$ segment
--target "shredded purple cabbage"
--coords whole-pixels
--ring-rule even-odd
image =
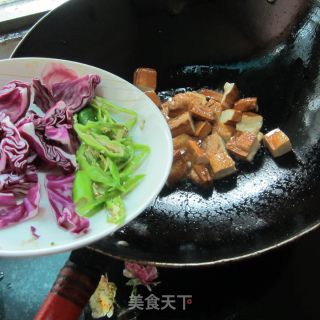
[[[89,220],[85,218],[80,216],[76,213],[74,204],[73,202],[72,193],[74,178],[74,174],[69,174],[71,175],[64,176],[46,175],[46,186],[50,203],[53,210],[55,214],[58,225],[65,229],[70,231],[75,234],[84,233],[88,231],[89,225]]]
[[[4,86],[0,90],[0,111],[6,114],[10,119],[12,123],[14,123],[26,114],[28,108],[30,104],[31,88],[31,84],[24,82],[15,80],[10,82]]]
[[[91,74],[79,77],[71,70],[60,64],[51,64],[42,75],[41,79],[33,79],[33,85],[35,92],[34,102],[41,110],[45,112],[60,101],[64,101],[66,104],[70,112],[73,113],[80,111],[95,95],[95,89],[101,80],[100,76]]]

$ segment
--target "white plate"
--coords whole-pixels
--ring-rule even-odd
[[[128,82],[104,70],[83,64],[64,60],[41,58],[19,58],[0,61],[0,86],[10,81],[15,80],[29,81],[35,77],[39,77],[45,65],[51,62],[61,63],[77,72],[80,76],[85,74],[92,73],[100,75],[102,80],[96,92],[101,96],[120,106],[137,111],[139,115],[138,122],[131,134],[138,143],[145,144],[151,146],[151,152],[136,173],[145,173],[146,177],[132,192],[125,197],[126,211],[125,224],[139,215],[157,195],[164,185],[169,174],[172,162],[172,140],[170,131],[165,120],[159,110],[145,94]],[[104,237],[117,230],[119,226],[107,223],[105,212],[99,212],[90,219],[90,229],[87,234],[76,236],[57,226],[54,215],[50,207],[45,190],[42,183],[40,209],[38,215],[32,219],[4,229],[0,230],[0,256],[9,256],[19,257],[51,254],[75,249],[92,243]],[[35,227],[40,238],[36,240],[32,235],[30,229],[31,225]]]

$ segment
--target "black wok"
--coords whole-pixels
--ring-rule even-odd
[[[180,266],[209,265],[255,255],[283,244],[319,226],[320,176],[320,73],[319,69],[320,51],[320,1],[286,0],[271,1],[255,0],[233,1],[229,0],[195,1],[187,0],[165,1],[119,0],[72,0],[52,12],[36,25],[20,44],[14,53],[13,57],[38,56],[62,58],[88,63],[105,69],[131,81],[134,68],[145,66],[157,68],[159,76],[158,91],[189,87],[196,89],[205,86],[220,89],[225,81],[235,82],[245,96],[258,96],[261,115],[265,118],[264,131],[280,127],[290,136],[295,152],[275,160],[264,150],[260,151],[253,164],[238,164],[239,171],[236,176],[215,183],[213,187],[205,191],[197,188],[186,182],[173,189],[166,188],[141,216],[114,234],[91,246],[95,250],[115,257],[166,266]]]

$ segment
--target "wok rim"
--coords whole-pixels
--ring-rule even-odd
[[[214,260],[202,262],[177,262],[179,263],[171,262],[153,261],[149,260],[139,259],[135,259],[123,256],[120,256],[106,252],[102,250],[89,245],[87,248],[97,253],[113,258],[117,260],[126,261],[143,265],[150,265],[158,267],[167,268],[196,268],[217,266],[221,265],[225,265],[242,261],[261,256],[270,252],[281,248],[289,244],[318,229],[320,225],[320,221],[312,226],[305,229],[291,237],[287,239],[270,246],[265,247],[265,248],[241,255],[238,255],[233,257]]]

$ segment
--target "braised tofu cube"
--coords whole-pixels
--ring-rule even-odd
[[[224,141],[226,143],[228,142],[230,138],[234,135],[236,131],[234,127],[220,122],[217,122],[213,127],[212,132],[216,132]]]
[[[223,123],[227,125],[234,125],[242,120],[242,112],[232,109],[227,109],[222,112],[220,117],[219,122]]]
[[[161,102],[159,96],[154,92],[156,91],[145,91],[145,93],[153,102],[157,107],[160,107],[161,106]]]
[[[227,152],[226,149],[224,140],[215,132],[212,133],[212,134],[208,136],[205,140],[205,149],[208,156],[211,157],[211,155],[216,153],[223,152]]]
[[[288,137],[284,132],[279,129],[275,129],[271,131],[264,135],[263,141],[265,145],[268,149],[274,158],[275,157],[279,157],[291,151],[292,149],[292,145],[289,138]]]
[[[222,139],[217,133],[213,133],[205,138],[205,150],[209,158],[213,155],[220,152],[226,152],[224,141]]]
[[[188,92],[184,93],[180,93],[176,95],[173,97],[171,102],[169,105],[169,115],[170,117],[174,117],[180,114],[199,106],[204,106],[207,102],[206,97],[203,95],[196,92]]]
[[[189,135],[193,135],[195,134],[195,130],[193,121],[191,116],[189,112],[186,112],[175,118],[170,119],[168,122],[173,138],[174,137],[184,133]]]
[[[193,139],[188,135],[186,134],[182,134],[173,138],[173,146],[175,150],[180,149],[187,149],[188,147],[189,141]]]
[[[134,79],[133,84],[143,91],[154,91],[156,90],[157,82],[157,72],[155,69],[149,68],[138,68],[134,73]]]
[[[194,184],[198,185],[199,186],[203,185],[202,184],[202,181],[194,169],[192,168],[189,173],[189,176],[188,176]]]
[[[239,100],[234,103],[234,109],[237,110],[244,112],[249,111],[258,111],[257,98],[255,97],[251,97],[249,98],[244,98]]]
[[[213,179],[215,180],[223,178],[236,172],[235,163],[231,157],[230,157],[225,148],[224,142],[220,136],[215,132],[206,138],[206,152],[209,158],[210,165],[213,173]]]
[[[243,160],[250,161],[252,161],[255,155],[259,149],[260,147],[260,143],[259,141],[256,133],[248,132],[237,132],[229,141],[226,146],[227,149],[230,153]]]
[[[210,99],[214,99],[216,101],[221,102],[223,95],[223,94],[219,92],[214,90],[206,89],[205,88],[200,90],[200,93],[206,96],[206,98]]]
[[[207,121],[197,121],[195,124],[195,136],[202,140],[211,133],[212,129],[212,125]]]
[[[194,164],[193,167],[194,170],[197,174],[200,179],[201,183],[203,186],[207,185],[211,183],[213,179],[208,169],[205,165],[201,164]]]
[[[257,136],[259,142],[261,142],[263,140],[264,134],[261,132],[259,132]]]
[[[205,151],[202,147],[199,146],[197,142],[193,140],[189,140],[188,145],[188,150],[192,156],[192,162],[196,164],[207,164],[209,161],[207,155]]]
[[[172,166],[171,171],[167,180],[167,185],[172,186],[176,184],[180,181],[186,178],[188,175],[189,168],[187,162],[184,157],[183,155],[183,151],[179,150],[175,150],[174,153]]]
[[[206,105],[195,105],[191,110],[191,112],[192,116],[198,119],[202,120],[211,121],[211,122],[215,120],[215,115],[212,109]]]
[[[237,123],[236,127],[237,131],[246,132],[258,133],[262,127],[263,123],[263,118],[262,116],[255,113],[249,112],[243,112],[241,122]]]
[[[213,179],[216,180],[221,179],[225,177],[233,174],[237,171],[235,165],[235,163],[231,157],[225,152],[220,152],[211,156],[209,160],[210,160],[210,164],[213,174]]]
[[[226,82],[224,86],[224,93],[221,102],[221,104],[224,110],[227,109],[232,108],[234,104],[239,98],[239,92],[237,87],[234,83],[230,83]]]
[[[167,101],[163,103],[162,103],[160,108],[161,112],[167,121],[169,121],[170,117],[169,116],[169,106],[171,102],[169,101],[171,100]]]
[[[189,177],[193,183],[201,187],[205,188],[211,185],[213,179],[211,174],[209,170],[206,166],[199,164],[195,164],[191,169],[189,175]]]
[[[220,102],[216,101],[212,99],[208,101],[206,105],[208,107],[213,111],[216,120],[218,120],[219,119],[223,110],[223,109]]]

